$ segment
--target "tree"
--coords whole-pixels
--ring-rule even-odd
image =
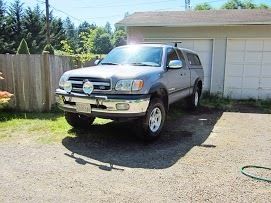
[[[247,0],[243,2],[243,8],[246,9],[255,9],[257,7],[256,4],[252,3],[252,1],[251,0]]]
[[[63,40],[60,42],[62,45],[61,51],[65,53],[67,55],[73,55],[74,53],[74,51],[68,40]]]
[[[78,31],[75,27],[73,23],[71,21],[69,17],[67,18],[66,19],[63,24],[64,27],[67,40],[66,41],[68,42],[71,47],[73,51],[73,52],[78,48],[78,44],[79,40]]]
[[[95,52],[94,45],[96,37],[97,38],[103,34],[107,33],[103,27],[96,27],[96,28],[92,30],[92,29],[87,32],[81,34],[81,43],[83,44],[83,48],[82,52],[87,53],[91,53]]]
[[[17,50],[17,54],[30,54],[28,46],[26,40],[23,38],[21,41]]]
[[[6,53],[8,50],[8,46],[7,41],[8,41],[7,39],[8,35],[6,27],[6,7],[3,1],[1,0],[0,1],[0,53]]]
[[[260,9],[269,9],[269,6],[266,4],[261,3],[258,7]]]
[[[110,35],[107,33],[105,33],[101,35],[96,35],[94,39],[93,50],[94,53],[97,54],[107,54],[112,48],[111,40],[110,39]]]
[[[51,44],[55,49],[59,50],[63,47],[62,46],[60,42],[63,40],[66,40],[66,36],[64,26],[63,28],[63,23],[61,19],[62,18],[54,18],[51,13],[52,18],[51,16],[51,20],[51,35],[50,33]]]
[[[263,4],[258,5],[252,2],[252,0],[247,0],[243,1],[239,0],[230,0],[224,4],[221,8],[224,9],[255,9],[259,8],[262,9],[266,9],[270,8],[267,6],[269,5]]]
[[[90,30],[94,30],[97,26],[94,24],[89,24],[89,23],[85,21],[79,25],[78,28],[78,32],[79,36],[82,32],[86,32]]]
[[[106,33],[108,33],[110,36],[112,34],[112,30],[111,26],[109,22],[107,22],[104,28]]]
[[[213,9],[211,5],[209,3],[205,2],[206,3],[197,4],[194,9],[195,10],[209,10]]]
[[[14,53],[15,53],[17,48],[19,45],[20,41],[23,37],[23,31],[22,33],[23,28],[23,24],[22,20],[24,15],[23,5],[24,4],[19,1],[21,0],[15,0],[15,2],[11,4],[11,5],[8,10],[7,23],[7,27],[9,38],[9,47],[8,45],[9,52]]]
[[[113,35],[112,43],[114,47],[116,47],[121,46],[126,44],[126,40],[127,34],[125,31],[121,30],[116,30]]]
[[[242,8],[244,7],[242,2],[239,0],[230,0],[227,2],[223,5],[222,4],[222,9],[235,9]]]
[[[54,49],[52,45],[50,44],[48,44],[44,47],[43,52],[50,52],[48,53],[54,55]]]
[[[29,49],[32,54],[37,54],[42,52],[43,48],[45,45],[45,39],[46,41],[44,29],[44,24],[42,21],[42,17],[44,17],[44,16],[41,11],[39,6],[37,5],[36,7],[32,9],[29,7],[26,9],[25,14],[23,20],[23,32],[27,42],[29,46]]]

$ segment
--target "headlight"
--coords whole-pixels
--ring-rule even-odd
[[[68,76],[62,75],[59,81],[59,87],[62,89],[64,89],[64,83],[68,80]]]
[[[118,81],[115,87],[116,90],[119,91],[138,91],[142,89],[144,85],[144,84],[143,80],[122,80]]]
[[[72,83],[70,81],[66,81],[65,83],[64,81],[64,87],[63,87],[65,91],[69,93],[70,92],[72,91]]]

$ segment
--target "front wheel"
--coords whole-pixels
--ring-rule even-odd
[[[90,117],[85,115],[77,114],[78,113],[65,112],[65,118],[68,123],[68,124],[77,129],[85,129],[89,128],[92,123],[94,122],[95,118],[96,117]]]
[[[139,125],[137,129],[137,133],[139,137],[145,140],[150,141],[157,139],[159,137],[164,125],[166,116],[166,113],[164,105],[161,99],[155,98],[153,99],[152,99],[148,108],[146,114],[143,118],[139,119],[138,122]]]

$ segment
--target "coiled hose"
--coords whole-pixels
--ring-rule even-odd
[[[241,173],[245,175],[254,179],[268,182],[271,182],[271,179],[260,177],[257,176],[249,173],[244,170],[244,169],[249,168],[258,168],[262,169],[271,170],[271,168],[259,166],[252,165],[248,165],[241,168]]]

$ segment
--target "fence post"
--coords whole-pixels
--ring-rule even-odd
[[[43,89],[45,98],[44,105],[44,110],[45,112],[49,112],[51,109],[51,75],[50,65],[49,56],[49,52],[44,51],[43,54],[43,65],[42,76],[44,87]]]

